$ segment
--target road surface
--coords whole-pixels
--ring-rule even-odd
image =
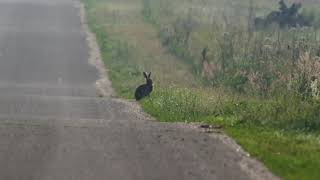
[[[81,23],[79,15],[80,11],[75,1],[67,0],[0,0],[0,180],[186,180],[190,179],[199,180],[232,179],[241,180],[271,178],[270,174],[263,169],[257,173],[254,162],[252,169],[248,168],[250,164],[244,164],[246,157],[214,135],[210,136],[194,128],[181,124],[166,124],[153,121],[143,114],[136,104],[110,97],[101,98],[97,97],[96,81],[100,78],[98,70],[88,62],[90,49],[87,40],[87,34]]]

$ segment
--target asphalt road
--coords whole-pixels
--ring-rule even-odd
[[[0,180],[189,180],[227,180],[268,179],[272,177],[267,171],[254,172],[260,164],[243,164],[247,160],[237,150],[214,135],[209,135],[198,130],[182,124],[168,124],[155,122],[146,117],[135,103],[125,101],[110,97],[98,98],[95,83],[99,79],[98,70],[88,63],[89,51],[86,39],[86,33],[80,21],[79,10],[71,0],[0,0]]]

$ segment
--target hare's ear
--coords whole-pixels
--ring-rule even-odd
[[[144,77],[147,78],[148,78],[148,76],[146,72],[143,72]]]
[[[151,71],[148,76],[149,79],[151,76]]]

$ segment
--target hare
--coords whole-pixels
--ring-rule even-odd
[[[146,84],[141,85],[136,89],[135,94],[135,99],[138,101],[147,96],[149,96],[153,89],[153,82],[150,77],[151,76],[151,72],[147,75],[146,71],[145,73],[144,71],[143,74],[146,79]]]

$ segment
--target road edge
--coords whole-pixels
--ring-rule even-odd
[[[280,180],[280,178],[275,175],[261,162],[253,157],[247,152],[233,139],[225,134],[217,134],[219,135],[215,135],[215,137],[222,141],[225,144],[231,148],[237,150],[235,151],[239,154],[241,158],[238,164],[242,170],[248,174],[253,180]]]
[[[136,118],[142,120],[140,119],[149,120],[156,120],[145,112],[141,106],[137,102],[133,101],[126,100],[118,97],[115,91],[112,87],[112,83],[109,78],[108,73],[108,69],[104,62],[102,58],[101,53],[99,46],[97,42],[96,36],[91,30],[88,24],[85,8],[84,4],[79,0],[74,0],[74,6],[78,9],[81,25],[81,27],[85,33],[85,36],[89,50],[89,54],[88,63],[93,66],[98,70],[99,78],[96,82],[95,86],[97,90],[97,95],[102,98],[111,98],[115,101],[123,104],[128,107],[127,109],[136,114]]]
[[[86,39],[89,50],[89,56],[88,60],[89,64],[93,66],[97,69],[99,77],[95,84],[96,90],[97,88],[97,93],[99,97],[113,97],[116,95],[115,92],[112,87],[112,82],[109,80],[108,75],[108,70],[103,61],[101,55],[100,48],[99,48],[95,34],[89,28],[86,14],[84,4],[80,1],[74,1],[75,7],[78,8],[82,28],[86,35]]]

